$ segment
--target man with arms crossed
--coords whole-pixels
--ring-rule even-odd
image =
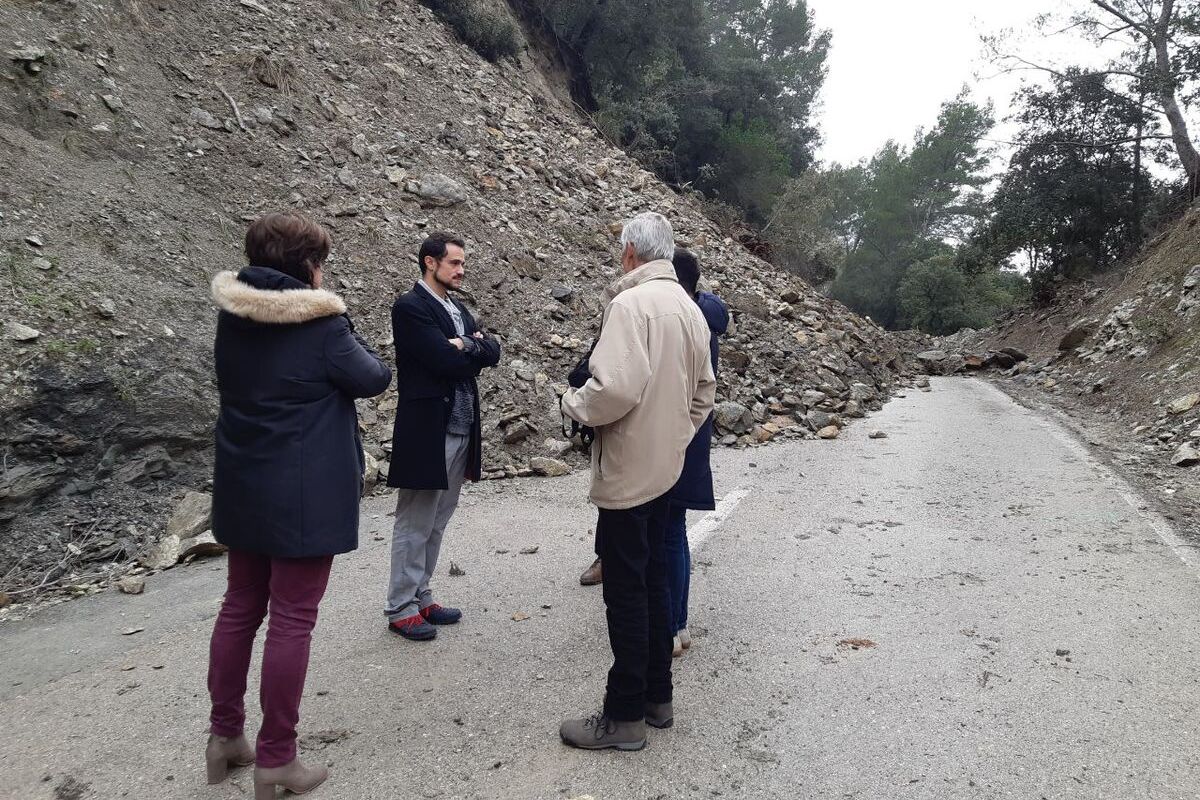
[[[597,550],[604,568],[603,594],[614,663],[609,672],[603,709],[589,718],[565,720],[559,731],[565,744],[586,749],[639,750],[646,744],[646,724],[664,728],[673,723],[671,670],[672,633],[669,622],[665,543],[669,491],[682,473],[685,450],[713,407],[716,383],[709,355],[709,328],[697,305],[680,285],[672,262],[675,246],[670,222],[658,213],[641,213],[626,225],[620,238],[622,276],[609,287],[600,336],[589,363],[592,378],[580,389],[569,389],[561,400],[563,413],[593,428],[591,501],[598,507]]]
[[[496,366],[500,358],[500,343],[479,331],[470,312],[448,293],[462,285],[466,257],[464,239],[449,233],[433,233],[422,243],[417,257],[422,278],[393,304],[392,321],[397,367],[398,402],[387,485],[399,488],[393,533],[390,586],[385,610],[391,631],[409,640],[424,641],[436,637],[436,626],[458,623],[462,612],[435,604],[429,583],[437,564],[444,530],[456,507],[464,479],[478,481],[481,474],[481,428],[477,377],[484,368]]]

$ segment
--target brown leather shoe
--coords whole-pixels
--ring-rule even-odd
[[[207,781],[210,785],[219,783],[226,779],[230,767],[253,765],[255,758],[255,751],[243,734],[230,738],[210,734],[205,754]]]
[[[277,788],[282,788],[294,794],[304,794],[316,788],[329,777],[329,770],[325,767],[306,767],[297,758],[288,764],[281,767],[271,768],[256,767],[254,773],[255,800],[274,800]]]
[[[596,585],[602,583],[602,569],[601,560],[598,556],[591,565],[580,575],[580,584],[584,586]]]

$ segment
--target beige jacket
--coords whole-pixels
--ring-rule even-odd
[[[581,389],[571,389],[563,396],[562,409],[572,419],[597,429],[592,449],[592,502],[603,509],[627,509],[660,497],[674,486],[682,471],[687,446],[714,406],[716,383],[710,360],[710,331],[698,306],[678,283],[671,261],[655,260],[630,271],[609,287],[600,337],[589,362],[592,377]]]

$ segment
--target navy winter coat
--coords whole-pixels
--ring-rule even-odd
[[[413,289],[397,299],[392,307],[392,323],[396,357],[398,401],[387,486],[420,490],[448,489],[445,449],[446,434],[456,385],[461,380],[469,380],[475,407],[465,477],[472,481],[480,480],[482,469],[482,442],[477,377],[483,369],[499,363],[501,346],[493,337],[472,339],[478,327],[473,317],[461,303],[451,298],[462,314],[466,338],[472,338],[468,350],[460,350],[448,341],[458,337],[452,318],[443,306],[424,288],[414,285]]]
[[[354,398],[375,396],[386,390],[392,376],[389,368],[354,332],[341,299],[328,291],[316,290],[274,269],[250,266],[239,273],[222,272],[213,281],[213,297],[220,308],[215,345],[215,364],[221,404],[217,423],[213,495],[213,532],[218,541],[234,549],[285,558],[328,556],[356,549],[363,463]]]
[[[711,414],[697,432],[686,450],[684,467],[679,479],[671,491],[671,503],[684,508],[696,510],[710,510],[716,508],[710,459],[713,419]],[[713,370],[717,372],[719,348],[718,339],[728,329],[729,315],[726,305],[716,295],[706,292],[699,292],[695,298],[710,328],[710,347]]]

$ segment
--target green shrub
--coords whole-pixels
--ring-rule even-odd
[[[422,0],[423,4],[430,8],[437,17],[454,29],[459,38],[487,60],[495,62],[502,58],[516,56],[519,51],[521,38],[518,27],[509,15],[486,5],[486,0]]]

